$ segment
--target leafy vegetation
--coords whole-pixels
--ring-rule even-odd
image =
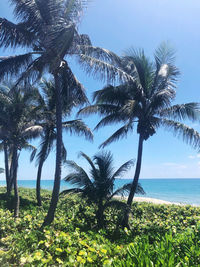
[[[95,206],[92,205],[88,206],[86,201],[76,196],[69,195],[61,198],[59,202],[54,222],[50,225],[41,230],[41,226],[49,204],[50,192],[43,190],[41,195],[43,203],[43,207],[38,207],[36,203],[35,190],[20,188],[22,210],[18,219],[13,220],[12,212],[8,210],[7,201],[4,200],[6,190],[1,187],[0,202],[0,266],[94,266],[188,266],[198,266],[200,259],[200,208],[189,206],[161,205],[156,205],[144,203],[134,203],[132,209],[134,216],[130,219],[131,230],[117,228],[117,221],[121,215],[119,211],[115,212],[111,209],[106,211],[105,216],[106,228],[102,230],[97,230],[94,226],[96,225]],[[12,198],[10,198],[10,207],[12,207]]]

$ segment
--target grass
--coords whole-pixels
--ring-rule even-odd
[[[135,203],[132,208],[133,214],[131,221],[131,230],[119,228],[119,221],[122,215],[119,211],[111,209],[107,210],[106,215],[106,228],[102,230],[96,229],[95,207],[82,200],[78,197],[72,196],[64,197],[60,199],[56,214],[56,217],[52,225],[42,230],[40,228],[48,208],[50,196],[50,192],[42,190],[43,207],[36,207],[35,190],[20,188],[21,202],[20,218],[16,220],[13,219],[12,209],[13,199],[11,198],[8,206],[5,198],[4,189],[0,187],[0,266],[142,266],[200,266],[200,208],[188,206],[162,205],[157,205],[146,203]]]

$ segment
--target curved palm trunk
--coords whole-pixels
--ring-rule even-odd
[[[6,143],[5,140],[3,144],[4,146],[4,159],[5,169],[6,179],[6,183],[7,195],[9,195],[9,188],[10,178],[9,171],[8,156],[8,148]]]
[[[36,189],[37,205],[40,206],[42,205],[41,198],[41,192],[40,194],[41,188],[41,177],[43,165],[45,160],[45,156],[47,151],[48,141],[46,141],[45,144],[44,150],[40,160],[39,163],[37,175]]]
[[[62,148],[62,106],[61,93],[61,89],[59,77],[58,73],[54,74],[55,83],[56,95],[56,126],[57,134],[56,139],[57,143],[56,148],[56,166],[55,173],[54,184],[51,201],[47,216],[46,217],[44,221],[43,226],[49,225],[53,221],[57,204],[59,197],[60,186],[61,174],[61,168]]]
[[[42,169],[44,161],[45,160],[41,160],[38,167],[37,177],[36,188],[36,189],[37,205],[40,206],[42,205],[41,199],[41,195],[40,191],[41,187],[41,177]]]
[[[139,179],[139,177],[141,169],[142,158],[143,146],[143,142],[144,140],[141,134],[140,133],[139,140],[138,149],[137,160],[135,173],[133,181],[129,195],[127,203],[130,207],[131,205],[133,200],[137,187]]]
[[[138,149],[137,160],[135,173],[134,178],[132,183],[131,188],[127,202],[128,208],[123,219],[122,226],[125,227],[129,227],[128,223],[130,212],[131,205],[136,191],[138,185],[139,177],[141,169],[142,158],[143,146],[143,142],[144,140],[141,134],[140,133],[139,140]]]

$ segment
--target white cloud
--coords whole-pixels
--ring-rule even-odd
[[[197,154],[197,158],[200,158],[200,154]]]

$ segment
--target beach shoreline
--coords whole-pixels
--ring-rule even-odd
[[[155,204],[161,205],[159,204],[174,205],[183,206],[187,205],[194,206],[194,205],[183,203],[174,202],[168,201],[163,200],[154,198],[144,197],[134,197],[133,202],[139,202],[139,203],[143,202]],[[120,200],[127,200],[127,197],[125,196],[116,196],[114,197]]]

